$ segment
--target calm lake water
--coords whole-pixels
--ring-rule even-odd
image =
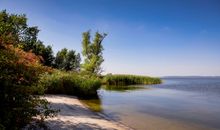
[[[163,84],[157,85],[145,85],[143,89],[132,90],[122,91],[113,91],[101,89],[99,91],[99,95],[100,99],[99,103],[103,113],[107,115],[111,118],[115,120],[123,123],[135,129],[142,130],[187,130],[220,130],[220,78],[213,78],[163,78]]]

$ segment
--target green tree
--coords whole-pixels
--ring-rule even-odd
[[[67,53],[66,58],[66,60],[64,62],[64,66],[65,70],[69,71],[70,70],[74,70],[79,71],[80,65],[80,63],[81,59],[79,54],[75,54],[75,51],[71,50]]]
[[[53,46],[47,45],[49,46],[45,46],[42,41],[38,40],[33,46],[34,47],[30,50],[37,55],[41,56],[43,59],[41,61],[42,64],[48,66],[52,66],[52,65],[54,58],[52,47]]]
[[[83,33],[83,38],[82,45],[83,49],[82,53],[84,57],[84,64],[83,62],[82,67],[83,71],[85,71],[89,73],[96,74],[100,74],[102,71],[101,65],[104,60],[102,55],[103,49],[102,42],[107,35],[106,33],[100,34],[102,33],[96,32],[95,34],[95,38],[94,38],[92,43],[91,41],[91,36],[90,31],[88,31]]]
[[[52,65],[53,57],[54,59],[53,54],[52,47],[50,46],[45,46],[42,41],[39,40],[37,36],[38,36],[39,30],[37,26],[29,27],[27,24],[27,19],[25,15],[23,14],[21,15],[9,14],[5,11],[7,10],[4,10],[0,12],[0,35],[2,39],[2,43],[7,43],[12,44],[12,42],[15,47],[18,47],[24,50],[25,51],[31,51],[37,55],[43,56],[41,57],[44,58],[40,61],[45,65],[50,66]]]
[[[80,62],[81,60],[79,52],[77,55],[76,52],[72,50],[68,51],[69,50],[65,48],[60,51],[58,51],[58,52],[55,59],[55,66],[56,68],[68,71],[73,71],[71,70],[78,71],[80,70]]]
[[[43,58],[43,64],[47,66],[52,66],[54,59],[55,59],[53,53],[52,46],[49,45],[47,46],[43,49],[43,53],[41,55]]]
[[[27,27],[27,23],[26,25],[27,19],[26,17],[23,13],[22,15],[10,14],[7,13],[6,10],[4,10],[0,12],[0,35],[2,39],[3,40],[1,40],[3,44],[8,43],[12,43],[16,45],[21,42],[21,41],[25,35],[25,34]]]
[[[64,64],[65,58],[67,54],[67,51],[69,51],[65,48],[61,49],[63,50],[57,52],[55,59],[55,62],[54,67],[60,69],[64,69]]]
[[[39,62],[40,61],[39,57],[34,54],[30,52],[26,52],[20,49],[10,45],[10,43],[5,44],[1,42],[1,35],[0,38],[0,124],[0,128],[3,127],[6,129],[20,129],[25,126],[32,121],[33,117],[37,116],[41,116],[43,118],[51,115],[52,110],[48,109],[48,103],[45,99],[40,99],[35,93],[43,93],[44,89],[35,86],[39,78],[39,75],[45,72],[50,72],[49,67],[42,66]]]
[[[22,36],[20,40],[20,42],[22,45],[22,49],[26,51],[34,50],[32,51],[35,52],[36,52],[35,47],[39,44],[43,42],[39,41],[38,42],[37,36],[39,32],[39,31],[38,27],[27,27],[24,31]],[[43,44],[40,46],[44,46]]]
[[[31,50],[35,47],[37,40],[37,35],[38,31],[36,27],[28,27],[26,23],[27,19],[25,15],[21,15],[9,14],[5,10],[0,12],[0,129],[4,128],[7,129],[20,129],[25,126],[32,121],[33,117],[40,116],[43,118],[51,115],[54,111],[48,108],[46,100],[40,98],[35,94],[45,91],[42,89],[40,89],[35,86],[38,80],[40,75],[45,72],[51,72],[51,68],[43,66],[39,64],[40,60],[39,56],[38,56],[31,52],[23,51],[26,49],[27,51]],[[39,43],[40,47],[45,47],[40,44]],[[27,45],[27,49],[23,45]],[[30,49],[28,48],[30,44]],[[24,50],[20,49],[23,48]]]

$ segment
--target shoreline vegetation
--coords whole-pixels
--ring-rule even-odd
[[[138,86],[131,86],[134,85],[147,85],[158,84],[162,83],[161,79],[157,78],[149,77],[145,76],[129,75],[118,75],[120,74],[114,75],[111,74],[99,76],[85,75],[80,73],[72,72],[68,72],[56,70],[52,73],[46,73],[40,76],[39,82],[37,83],[37,87],[42,89],[48,94],[64,94],[77,96],[80,98],[97,98],[97,90],[101,88],[102,84],[103,85],[105,89],[111,90],[118,89],[124,90],[127,89],[136,89],[140,87]]]
[[[93,99],[98,98],[97,90],[100,89],[102,84],[114,86],[117,88],[120,86],[126,87],[127,85],[142,84],[158,84],[162,82],[159,78],[155,78],[142,76],[128,75],[101,75],[102,70],[101,65],[104,61],[102,54],[104,49],[102,43],[107,34],[96,32],[93,39],[91,36],[91,30],[87,31],[82,34],[82,54],[84,61],[81,62],[80,54],[75,51],[64,48],[57,52],[56,55],[53,53],[52,46],[45,46],[43,42],[38,39],[39,28],[35,26],[28,27],[26,15],[9,14],[6,10],[0,11],[0,85],[1,83],[0,92],[0,129],[16,129],[14,130],[22,129],[35,119],[35,117],[40,117],[40,122],[42,122],[46,119],[53,117],[57,114],[58,110],[51,108],[47,100],[40,98],[41,95],[48,94],[64,94],[77,96],[78,98],[85,99]]]
[[[162,83],[162,80],[159,78],[151,77],[147,76],[131,75],[118,74],[112,75],[113,74],[109,74],[105,76],[104,76],[103,80],[103,84],[107,85],[118,86],[135,85],[147,85],[158,84]]]
[[[41,88],[45,90],[45,93],[50,94],[64,94],[77,96],[81,98],[85,98],[96,97],[97,95],[97,91],[101,86],[101,82],[99,78],[94,76],[84,75],[74,72],[67,72],[57,70],[50,74],[48,73],[41,75],[40,79],[37,85]]]

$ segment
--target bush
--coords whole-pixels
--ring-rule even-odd
[[[99,79],[95,77],[93,77],[86,75],[81,75],[77,73],[73,72],[69,72],[59,71],[58,70],[50,74],[48,73],[41,75],[41,77],[39,81],[38,86],[45,89],[46,91],[46,93],[53,94],[63,94],[76,95],[76,96],[88,98],[89,97],[96,96],[97,94],[97,89],[99,89],[101,85],[101,83]]]
[[[103,84],[110,85],[121,86],[128,85],[143,84],[149,85],[150,84],[160,84],[162,82],[161,79],[157,78],[150,77],[144,76],[128,75],[106,75],[105,77],[104,75],[103,81],[102,79]]]
[[[0,128],[11,129],[19,129],[25,126],[32,121],[33,117],[41,115],[42,118],[46,117],[50,115],[52,111],[47,107],[48,101],[41,99],[37,96],[33,95],[37,89],[32,85],[38,81],[38,76],[49,68],[44,67],[39,64],[39,58],[31,52],[25,52],[13,46],[8,44],[2,44],[0,37],[0,85],[1,83],[0,90]]]

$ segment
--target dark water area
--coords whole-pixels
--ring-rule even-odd
[[[123,123],[135,129],[146,130],[146,129],[155,130],[182,130],[186,129],[191,130],[220,130],[220,77],[183,77],[179,78],[175,77],[170,77],[168,78],[163,78],[163,83],[158,85],[148,85],[140,86],[144,88],[142,89],[122,91],[116,91],[101,89],[99,90],[100,104],[99,104],[102,109],[102,113],[106,114],[111,118],[115,120]]]

